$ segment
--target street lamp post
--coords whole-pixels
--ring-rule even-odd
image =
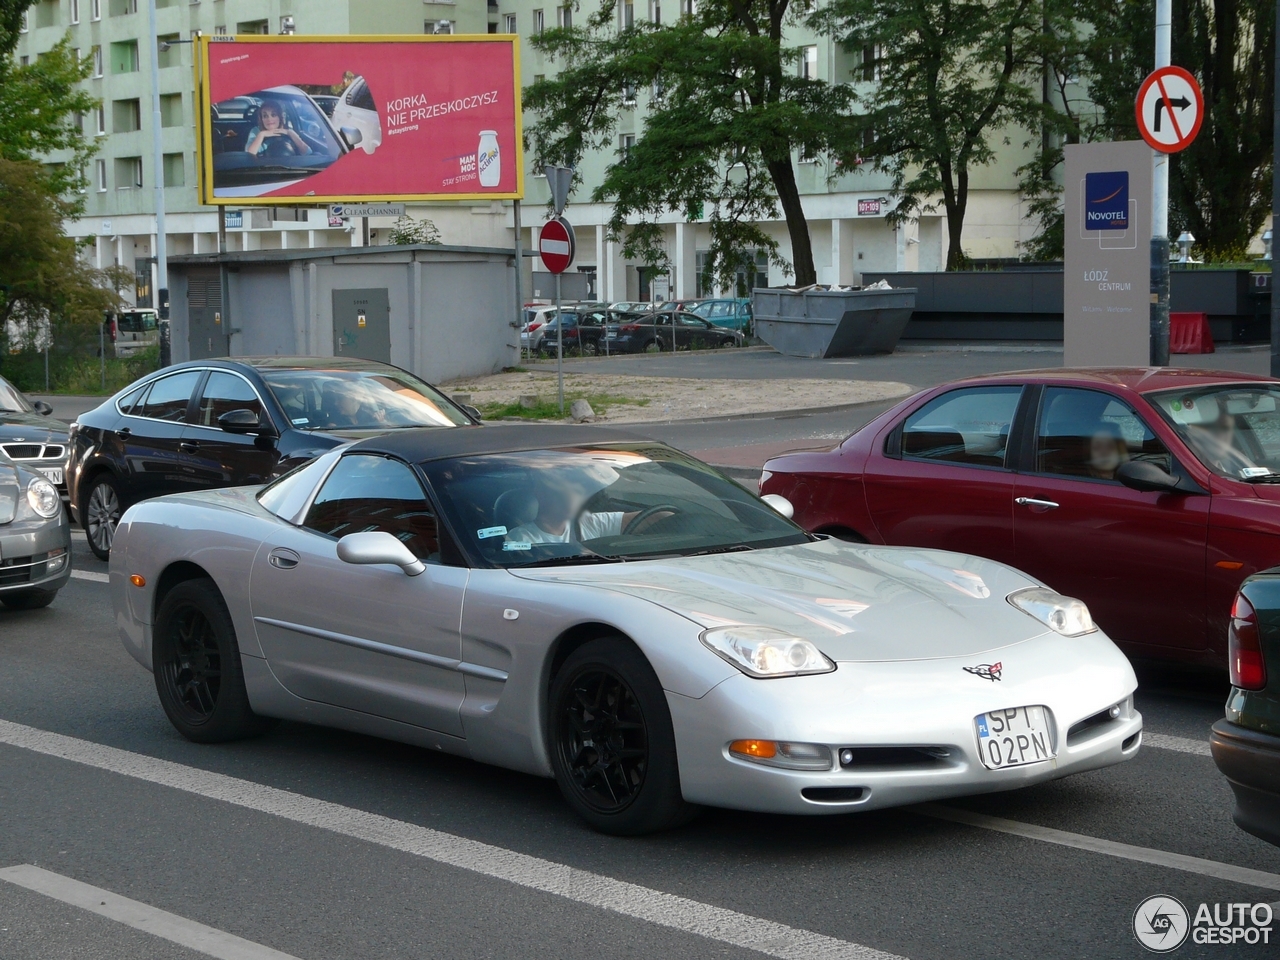
[[[152,136],[156,213],[156,250],[157,274],[152,303],[158,311],[159,319],[168,319],[167,241],[166,232],[161,103],[158,60],[160,49],[157,25],[156,0],[147,0],[150,43],[152,110]]]
[[[1170,282],[1168,220],[1169,172],[1169,154],[1153,149],[1153,190],[1152,229],[1150,247],[1150,363],[1154,366],[1166,366],[1169,362],[1169,300]],[[1171,62],[1171,34],[1172,0],[1155,0],[1155,69],[1168,66]]]

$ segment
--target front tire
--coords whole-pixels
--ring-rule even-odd
[[[6,608],[16,610],[32,610],[46,607],[52,603],[58,592],[57,590],[30,590],[0,595],[0,601]]]
[[[165,597],[157,615],[153,641],[152,664],[157,693],[168,718],[184,737],[198,743],[222,742],[256,736],[272,728],[277,721],[255,715],[249,704],[233,623],[222,596],[211,579],[197,579],[178,584]]]
[[[664,692],[650,664],[631,642],[618,635],[590,641],[571,654],[552,681],[550,704],[552,764],[559,787],[568,804],[596,830],[611,835],[639,835],[670,829],[690,820],[698,812],[681,794],[674,732]]]
[[[88,544],[94,555],[101,560],[109,560],[114,534],[122,513],[120,492],[111,474],[103,473],[94,478],[82,508],[83,522]]]

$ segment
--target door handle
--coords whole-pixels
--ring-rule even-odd
[[[115,432],[117,436],[122,439],[126,439],[130,436],[132,432],[130,428],[126,426],[119,429]]]
[[[199,443],[195,441],[180,441],[179,448],[183,453],[195,453],[199,448]]]
[[[269,563],[274,566],[280,569],[291,569],[297,566],[300,561],[299,555],[293,551],[283,548],[278,548],[271,551],[269,555]]]
[[[1060,504],[1051,500],[1029,497],[1019,497],[1015,499],[1015,503],[1019,505],[1041,508],[1045,510],[1050,510],[1058,508]]]

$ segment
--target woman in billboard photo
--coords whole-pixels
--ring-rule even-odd
[[[264,100],[258,110],[258,125],[250,130],[245,150],[255,156],[289,154],[306,155],[311,153],[311,148],[297,132],[285,126],[282,107],[274,100]]]

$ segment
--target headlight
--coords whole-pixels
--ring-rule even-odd
[[[1012,605],[1038,620],[1058,634],[1069,637],[1081,636],[1097,630],[1086,604],[1077,599],[1064,596],[1045,587],[1030,587],[1013,592],[1006,597]]]
[[[62,508],[60,496],[56,488],[48,481],[40,477],[31,481],[27,489],[27,499],[30,506],[39,516],[50,519],[56,517]]]
[[[813,643],[768,627],[758,626],[731,626],[711,629],[703,632],[700,639],[712,651],[750,676],[760,678],[772,678],[832,672],[837,668]]]

